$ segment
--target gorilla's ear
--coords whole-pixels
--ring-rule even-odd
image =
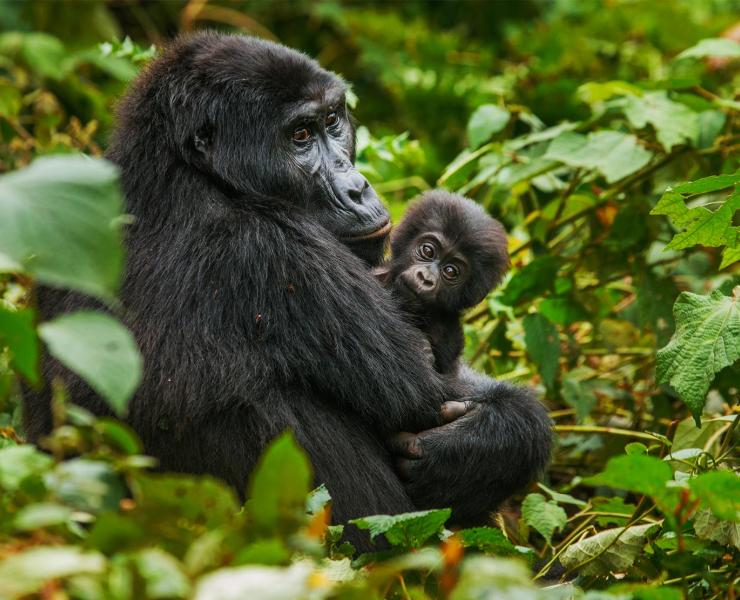
[[[389,264],[386,264],[379,266],[372,269],[372,273],[375,278],[383,285],[387,285],[390,283],[391,269]]]
[[[210,152],[212,144],[212,132],[210,127],[204,126],[197,129],[191,140],[193,148],[196,152],[204,157],[206,157]]]

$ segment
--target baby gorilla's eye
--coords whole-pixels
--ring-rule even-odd
[[[442,272],[445,278],[451,281],[456,279],[460,276],[460,271],[458,267],[452,264],[448,264],[443,267]]]
[[[435,255],[435,247],[430,243],[422,243],[419,247],[419,252],[422,257],[428,259],[433,259]]]
[[[304,142],[311,138],[311,134],[307,127],[300,127],[295,129],[292,135],[292,139],[297,142]]]
[[[339,121],[339,117],[335,111],[331,111],[333,112],[328,113],[325,120],[325,125],[328,127],[333,127],[337,125]]]

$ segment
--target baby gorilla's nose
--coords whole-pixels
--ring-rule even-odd
[[[427,290],[432,289],[435,285],[435,279],[431,273],[425,268],[421,268],[416,270],[416,277],[417,283],[421,289]]]

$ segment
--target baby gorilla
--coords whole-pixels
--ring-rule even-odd
[[[455,372],[464,344],[463,330],[460,319],[460,312],[480,302],[501,279],[509,267],[506,233],[502,225],[487,214],[483,208],[464,197],[437,190],[423,194],[420,199],[410,206],[404,218],[392,233],[391,242],[392,259],[375,271],[377,276],[398,298],[403,309],[426,335],[430,343],[436,370],[444,374]]]

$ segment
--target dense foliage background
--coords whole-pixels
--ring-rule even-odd
[[[0,250],[0,598],[383,598],[735,598],[740,587],[740,484],[736,446],[740,363],[740,253],[738,147],[739,3],[733,0],[448,2],[349,3],[335,1],[127,2],[8,2],[0,4]],[[443,186],[478,200],[509,229],[513,270],[502,286],[466,316],[467,360],[494,377],[535,385],[552,412],[558,439],[549,473],[484,527],[453,533],[444,528],[448,510],[364,519],[357,524],[387,539],[394,549],[379,556],[355,556],[341,540],[341,527],[327,527],[331,501],[323,488],[310,494],[310,465],[288,433],[271,446],[250,483],[246,507],[216,479],[156,474],[127,426],[110,419],[94,420],[54,385],[56,428],[43,453],[24,443],[19,416],[20,381],[36,385],[41,345],[92,384],[122,416],[141,374],[140,358],[130,334],[113,318],[92,311],[37,324],[32,293],[36,281],[81,290],[114,304],[123,258],[120,241],[124,224],[114,168],[97,158],[106,146],[116,99],[157,48],[178,32],[205,27],[255,34],[304,50],[352,83],[358,130],[358,163],[399,218],[408,199],[428,187]]]

